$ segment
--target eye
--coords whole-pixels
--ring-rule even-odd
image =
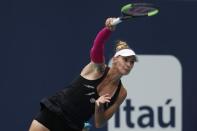
[[[129,57],[125,57],[122,59],[126,62],[130,62],[128,63],[134,64],[135,60]]]
[[[126,62],[128,62],[128,58],[127,57],[123,57],[123,60]]]
[[[136,61],[132,60],[130,62],[131,64],[135,64],[133,63]]]

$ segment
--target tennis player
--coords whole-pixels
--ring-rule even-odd
[[[122,41],[117,41],[116,46],[116,52],[112,59],[112,65],[113,66],[109,67],[105,64],[104,51],[105,44],[113,31],[115,30],[115,26],[112,26],[112,22],[115,18],[108,18],[105,22],[105,27],[97,34],[90,52],[90,63],[85,66],[82,70],[79,76],[67,87],[51,96],[41,100],[41,110],[35,117],[31,124],[29,131],[82,131],[85,122],[89,120],[94,115],[94,123],[96,128],[102,127],[112,116],[117,110],[121,104],[125,99],[127,95],[127,91],[126,90],[121,82],[121,77],[129,73],[133,67],[136,60],[136,55],[134,51],[130,49],[126,42]]]

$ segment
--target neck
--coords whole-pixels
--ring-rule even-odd
[[[122,76],[122,75],[118,73],[117,69],[116,69],[112,67],[112,69],[111,67],[108,73],[108,76],[111,82],[115,82],[119,81]]]

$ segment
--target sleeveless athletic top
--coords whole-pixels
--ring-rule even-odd
[[[82,129],[83,127],[84,122],[88,121],[94,113],[95,109],[95,102],[99,97],[98,93],[97,92],[97,87],[106,76],[109,70],[109,67],[106,67],[104,74],[102,77],[96,80],[88,80],[86,79],[80,75],[67,87],[53,95],[53,96],[42,99],[40,103],[41,107],[45,107],[51,111],[55,113],[64,119],[67,124],[68,124],[75,129]],[[121,85],[121,80],[115,93],[111,99],[110,103],[104,105],[105,109],[109,108],[115,101],[120,91]]]

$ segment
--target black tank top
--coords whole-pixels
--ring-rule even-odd
[[[54,95],[50,97],[45,98],[41,100],[41,106],[45,107],[51,111],[64,118],[65,121],[70,124],[70,126],[75,128],[78,129],[82,129],[83,127],[84,122],[88,121],[94,113],[95,107],[95,102],[99,97],[98,93],[97,92],[97,87],[106,76],[109,70],[108,66],[105,70],[104,75],[100,78],[96,80],[88,80],[83,77],[80,75],[68,86]],[[111,99],[110,103],[104,105],[105,109],[109,108],[115,101],[119,93],[121,86],[121,81],[120,81],[117,89],[114,95]]]

